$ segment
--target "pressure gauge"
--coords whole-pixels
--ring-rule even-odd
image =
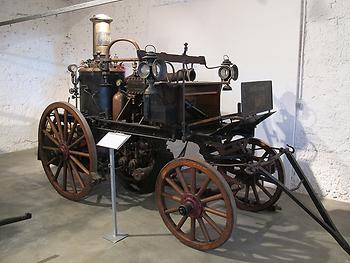
[[[118,79],[117,81],[116,79],[116,86],[118,87],[122,85],[123,81],[122,79]]]
[[[150,75],[151,69],[149,65],[145,62],[141,62],[138,67],[138,74],[140,77],[145,79],[146,78]]]

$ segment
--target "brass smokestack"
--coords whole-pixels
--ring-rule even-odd
[[[99,15],[95,15],[89,20],[93,22],[93,55],[95,58],[98,54],[101,56],[105,56],[107,48],[111,41],[110,24],[113,20],[112,18],[106,15],[102,14],[97,14]]]

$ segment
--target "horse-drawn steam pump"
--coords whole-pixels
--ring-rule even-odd
[[[116,154],[116,166],[121,180],[127,188],[140,193],[147,193],[155,190],[156,202],[159,212],[168,229],[184,244],[200,250],[214,249],[223,244],[231,235],[236,223],[236,208],[257,212],[273,207],[283,192],[287,194],[332,235],[349,254],[349,246],[337,230],[290,151],[271,147],[260,139],[254,138],[254,132],[257,125],[273,114],[272,81],[245,82],[241,86],[241,102],[236,113],[221,116],[220,107],[221,90],[232,90],[229,82],[238,80],[238,67],[226,56],[221,64],[215,67],[207,66],[205,56],[189,56],[189,47],[186,42],[182,54],[159,53],[153,45],[147,45],[143,51],[134,40],[122,38],[111,40],[110,25],[113,19],[105,15],[95,15],[90,19],[93,24],[93,58],[83,62],[78,66],[73,64],[68,67],[73,86],[69,91],[75,101],[75,106],[65,102],[54,102],[45,109],[40,120],[38,133],[39,139],[38,154],[48,179],[58,193],[70,200],[80,200],[86,197],[95,183],[104,177],[104,170],[108,164],[106,152],[94,144],[108,132],[122,132],[132,136]],[[286,155],[308,192],[320,214],[322,219],[305,207],[284,185],[285,175],[281,158],[282,153]],[[184,158],[186,146],[177,159],[167,148],[167,142],[176,140],[197,143],[204,160]],[[129,43],[135,50],[135,57],[111,57],[111,47],[122,42]],[[218,71],[218,80],[209,82],[195,81],[197,73],[195,67]],[[129,62],[132,72],[128,77],[126,67]]]

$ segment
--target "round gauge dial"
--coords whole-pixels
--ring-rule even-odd
[[[121,86],[121,85],[123,81],[122,79],[118,79],[116,82],[116,86],[118,87]]]

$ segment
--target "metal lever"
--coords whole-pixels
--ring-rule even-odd
[[[292,148],[292,151],[287,148],[285,149],[281,148],[279,154],[286,154],[288,160],[292,166],[295,172],[298,176],[301,182],[307,191],[310,197],[318,211],[321,216],[321,218],[304,205],[299,199],[295,197],[292,193],[285,185],[275,178],[272,174],[265,170],[262,163],[256,166],[256,169],[260,171],[264,176],[279,187],[297,204],[330,234],[346,252],[350,255],[350,247],[348,243],[338,230],[329,215],[322,203],[318,198],[315,192],[306,176],[302,170],[300,166],[293,155],[294,148],[288,145],[289,148]]]

